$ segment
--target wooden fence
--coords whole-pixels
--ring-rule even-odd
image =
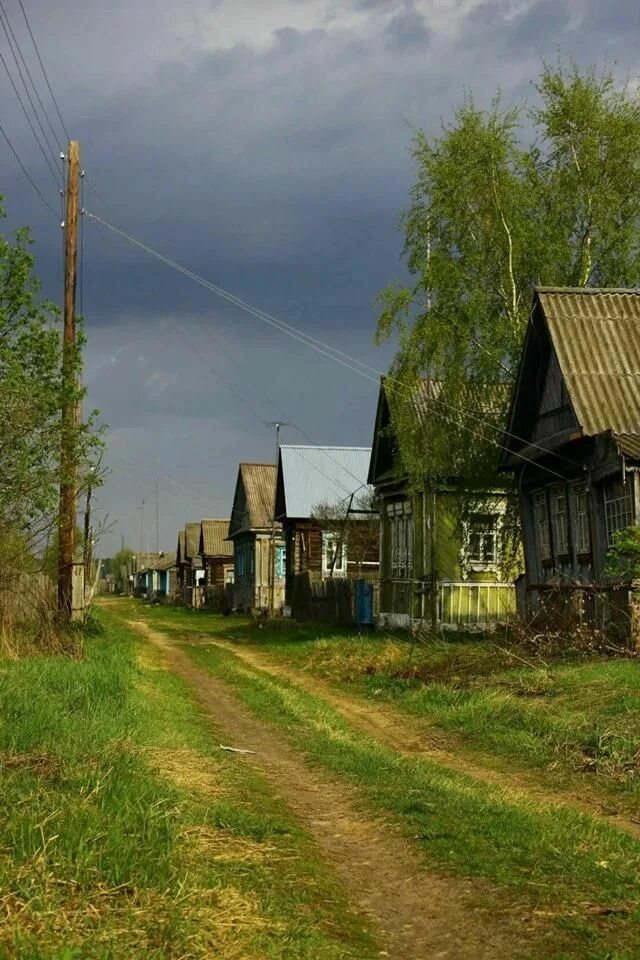
[[[339,577],[323,579],[311,576],[308,572],[295,575],[292,592],[292,616],[299,621],[314,621],[346,625],[360,623],[368,625],[369,618],[373,622],[379,608],[379,582],[377,574],[368,573],[358,577]],[[362,611],[370,608],[370,615]]]

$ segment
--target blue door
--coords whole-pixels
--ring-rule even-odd
[[[355,603],[356,621],[358,625],[365,626],[373,626],[373,584],[363,579],[355,580]]]

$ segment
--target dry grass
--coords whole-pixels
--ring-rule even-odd
[[[190,748],[148,748],[145,752],[149,765],[179,788],[205,796],[209,799],[216,799],[224,796],[227,792],[215,761]]]

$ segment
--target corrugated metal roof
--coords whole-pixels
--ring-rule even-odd
[[[138,571],[148,570],[161,571],[170,569],[176,565],[176,555],[172,553],[168,554],[160,553],[151,553],[142,555],[138,559]]]
[[[241,463],[240,468],[240,473],[246,497],[246,515],[240,526],[245,529],[269,528],[273,521],[276,478],[276,466],[271,464]]]
[[[229,527],[229,521],[220,519],[204,519],[201,523],[201,538],[199,550],[204,556],[213,557],[223,556],[232,557],[234,552],[233,544],[226,540]]]
[[[585,435],[596,435],[610,430],[617,434],[640,435],[640,291],[585,288],[570,288],[564,289],[538,288],[537,292],[561,370],[578,421]]]
[[[615,440],[619,450],[624,455],[635,460],[640,460],[640,436],[629,434],[615,435]]]
[[[201,524],[198,522],[190,522],[185,525],[185,547],[184,558],[188,560],[199,555],[199,545]]]
[[[344,502],[346,508],[350,496],[357,490],[353,506],[366,501],[373,488],[366,485],[371,451],[371,447],[324,447],[282,445],[280,449],[280,462],[283,481],[286,517],[299,519],[311,517],[315,509],[322,504],[337,505]]]

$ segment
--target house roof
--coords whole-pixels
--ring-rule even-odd
[[[198,552],[204,556],[213,557],[233,557],[233,544],[226,540],[230,521],[222,519],[204,519],[201,523],[201,531]]]
[[[136,556],[136,568],[138,572],[149,570],[159,571],[170,569],[176,565],[176,555],[172,553],[166,554],[162,552],[158,553],[144,553]]]
[[[176,562],[181,563],[185,562],[185,534],[184,530],[181,530],[178,535],[178,541],[176,555]]]
[[[311,517],[318,506],[325,504],[336,506],[343,503],[346,510],[351,496],[355,492],[354,501],[366,502],[372,490],[367,484],[367,476],[371,452],[371,447],[306,446],[281,445],[279,455],[276,513],[279,519],[284,517],[302,519]]]
[[[200,531],[201,526],[200,522],[190,522],[185,525],[185,546],[184,559],[189,560],[199,555]]]
[[[595,435],[610,430],[615,434],[633,435],[640,434],[640,291],[584,288],[537,288],[537,295],[576,417],[585,435]]]
[[[640,459],[640,291],[629,289],[537,287],[535,291],[516,384],[513,391],[507,431],[504,440],[503,465],[514,465],[519,450],[526,447],[528,457],[537,458],[544,449],[542,445],[527,445],[543,395],[545,372],[557,363],[566,398],[564,402],[568,411],[567,430],[550,437],[548,443],[557,445],[578,437],[612,433],[621,453],[635,459]]]
[[[229,537],[234,537],[237,533],[272,529],[273,515],[275,499],[276,469],[275,464],[241,463],[238,472],[232,514],[229,525]]]

